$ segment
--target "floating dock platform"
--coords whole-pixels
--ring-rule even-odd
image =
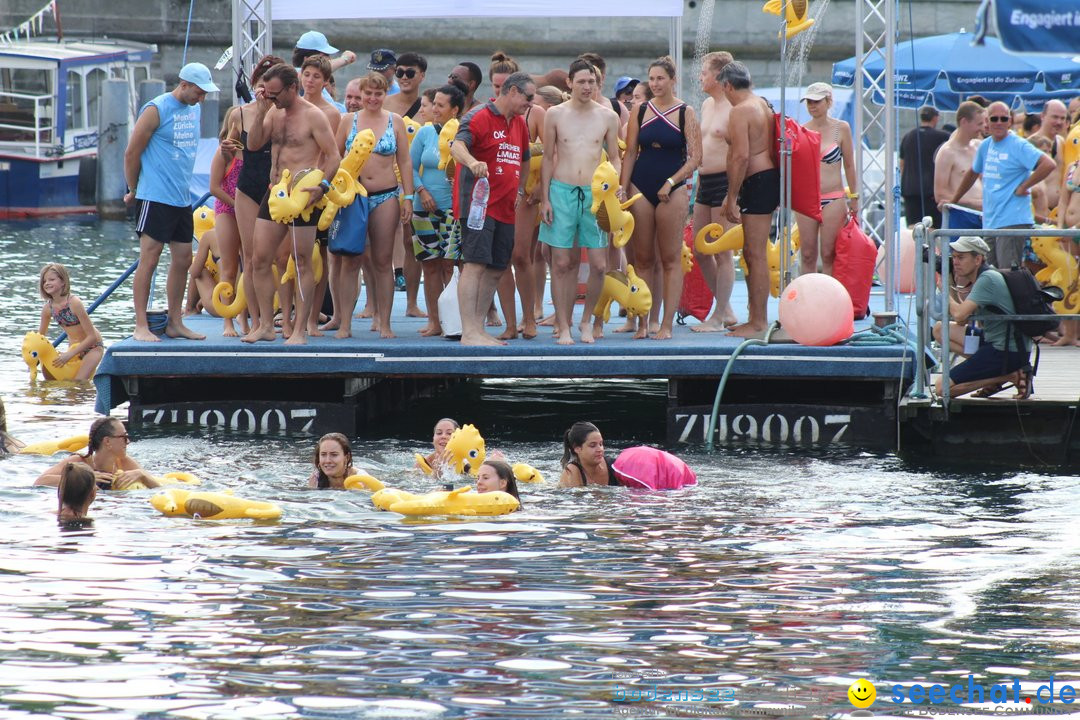
[[[1010,461],[1069,465],[1080,459],[1080,429],[1073,432],[1080,396],[1080,373],[1061,381],[1052,401],[1043,402],[1038,394],[1043,371],[1036,380],[1036,400],[1022,402],[958,400],[947,414],[928,400],[907,398],[921,358],[911,343],[807,347],[788,342],[749,346],[733,357],[742,340],[719,333],[697,333],[679,325],[671,341],[639,340],[615,331],[623,321],[607,323],[604,338],[593,344],[558,345],[545,326],[535,340],[515,339],[503,347],[465,347],[456,341],[418,336],[426,320],[403,317],[404,298],[397,296],[392,326],[398,338],[385,340],[369,330],[370,320],[354,320],[352,339],[311,338],[305,346],[285,346],[283,339],[251,345],[221,335],[221,320],[203,315],[187,318],[188,325],[208,336],[205,341],[170,340],[149,344],[129,338],[108,348],[96,377],[98,411],[105,413],[127,401],[130,426],[218,427],[253,433],[319,433],[337,431],[352,435],[375,433],[387,415],[404,410],[413,399],[440,393],[451,384],[487,378],[661,379],[667,382],[667,439],[670,444],[706,444],[715,392],[726,367],[732,365],[716,421],[715,445],[845,446],[905,450],[917,456],[980,457],[978,447],[988,440]],[[1080,348],[1063,348],[1061,353],[1044,352],[1044,365],[1061,374],[1080,357]],[[874,296],[871,309],[882,310],[882,297]],[[868,328],[871,320],[856,323],[856,330]],[[769,312],[774,319],[778,310],[773,299]],[[733,305],[743,307],[744,298],[734,297]],[[1026,430],[1017,432],[1017,417]]]

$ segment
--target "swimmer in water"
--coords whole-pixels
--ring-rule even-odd
[[[59,483],[57,487],[58,506],[57,517],[58,521],[61,525],[92,522],[87,515],[88,508],[96,497],[97,487],[94,471],[84,463],[78,462],[66,462],[61,471]]]
[[[63,469],[67,463],[83,463],[89,466],[95,475],[99,489],[124,490],[139,482],[146,488],[156,488],[160,484],[132,458],[126,454],[130,438],[123,424],[118,418],[103,417],[94,421],[90,428],[87,454],[72,454],[47,470],[35,481],[34,485],[59,486]]]
[[[323,489],[327,488],[344,489],[344,480],[358,472],[352,465],[352,452],[351,445],[347,437],[340,433],[328,433],[320,438],[315,451],[314,462],[316,470],[308,479],[308,487]]]
[[[520,502],[520,498],[515,476],[509,463],[496,459],[486,461],[480,466],[477,477],[475,491],[481,493],[496,491],[501,491],[511,495]]]
[[[458,422],[450,418],[443,418],[436,423],[433,433],[433,452],[424,457],[426,464],[432,469],[434,478],[441,477],[442,472],[446,465],[446,445],[454,431],[461,426]],[[417,467],[423,469],[418,461]]]
[[[560,487],[601,486],[605,485],[616,486],[620,485],[614,473],[611,463],[605,456],[603,438],[597,427],[590,422],[577,422],[568,429],[564,436],[564,451],[561,463],[563,470],[560,479]]]

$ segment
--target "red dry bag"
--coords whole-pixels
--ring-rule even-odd
[[[847,289],[852,301],[855,319],[861,319],[869,315],[869,300],[877,254],[877,248],[874,242],[863,232],[854,216],[849,213],[848,221],[839,232],[836,239],[833,275]]]

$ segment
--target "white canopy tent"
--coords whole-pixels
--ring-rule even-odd
[[[668,18],[669,53],[678,67],[682,66],[682,30],[683,0],[595,0],[587,4],[577,0],[536,0],[530,3],[519,0],[412,0],[408,2],[378,4],[357,2],[353,0],[325,0],[319,3],[308,0],[233,0],[233,47],[237,49],[233,58],[234,71],[239,72],[241,63],[252,68],[260,57],[270,51],[272,20],[313,20],[435,18],[460,18],[647,17]],[[582,50],[588,49],[588,33],[582,33]]]

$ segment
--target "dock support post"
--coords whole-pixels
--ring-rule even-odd
[[[96,188],[96,202],[100,217],[107,219],[123,219],[127,213],[123,200],[126,190],[126,182],[124,172],[124,155],[130,131],[128,124],[128,89],[127,80],[111,79],[102,83],[98,122],[99,131]]]
[[[159,79],[147,79],[139,83],[138,88],[138,105],[137,112],[151,100],[160,95],[166,93],[166,86],[164,81]]]

